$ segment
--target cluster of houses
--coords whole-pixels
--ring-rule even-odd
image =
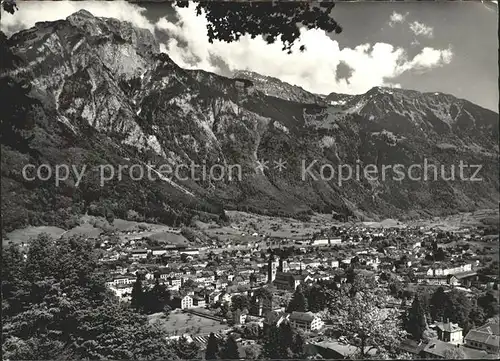
[[[463,333],[463,329],[457,324],[447,321],[443,322],[438,322],[431,326],[437,331],[438,338],[426,341],[422,341],[418,342],[410,340],[405,340],[401,346],[403,350],[411,354],[414,358],[433,359],[449,359],[450,355],[455,349],[459,349],[463,354],[465,359],[498,359],[500,334],[498,322],[489,322],[479,327],[470,330],[464,338]]]
[[[247,248],[232,249],[227,247],[222,250],[211,247],[194,248],[168,246],[146,247],[138,241],[137,247],[130,247],[120,259],[121,266],[116,266],[117,260],[103,257],[101,261],[114,264],[106,284],[121,300],[129,302],[133,286],[140,274],[146,287],[151,287],[159,281],[170,291],[172,307],[187,312],[207,312],[217,305],[230,304],[235,295],[255,296],[257,290],[270,284],[276,292],[292,294],[300,284],[311,284],[323,280],[345,281],[344,269],[355,263],[360,267],[375,273],[377,280],[382,273],[393,273],[400,281],[410,270],[414,275],[412,282],[421,286],[476,287],[481,289],[498,287],[498,276],[493,275],[485,276],[477,272],[482,260],[472,252],[448,252],[446,259],[439,262],[429,262],[428,255],[432,250],[429,241],[436,238],[437,231],[423,231],[419,229],[373,229],[356,226],[338,228],[318,235],[311,240],[291,240],[285,246],[295,248],[288,256],[278,256],[279,252],[270,252],[249,243]],[[434,324],[439,338],[428,343],[402,345],[417,356],[437,358],[452,346],[466,349],[468,356],[483,358],[498,350],[498,324],[492,324],[472,330],[464,337],[462,328],[447,321]],[[246,322],[273,323],[289,322],[293,327],[308,332],[317,332],[326,326],[318,315],[308,312],[294,312],[286,314],[284,304],[277,304],[271,296],[271,300],[259,299],[258,307],[252,310],[244,309],[232,313],[232,319],[223,321],[233,324],[241,324]],[[349,352],[349,346],[328,341],[316,343],[318,352],[328,355]],[[282,246],[283,241],[275,241]]]

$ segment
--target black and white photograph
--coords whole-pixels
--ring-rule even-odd
[[[499,358],[499,212],[500,198],[498,1],[160,1],[63,1],[0,0],[0,95],[2,360],[144,360],[475,360]]]

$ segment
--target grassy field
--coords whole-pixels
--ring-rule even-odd
[[[296,239],[305,239],[309,238],[316,232],[324,228],[330,227],[334,225],[339,225],[340,223],[333,220],[330,215],[314,215],[309,222],[305,222],[289,218],[278,218],[252,214],[244,212],[234,211],[228,211],[227,213],[233,225],[239,228],[239,233],[251,234],[256,233],[272,237]]]
[[[46,233],[55,238],[59,238],[66,231],[63,229],[58,227],[46,226],[40,226],[38,227],[28,227],[21,229],[15,230],[7,234],[7,239],[2,240],[3,245],[10,243],[10,242],[19,244],[24,242],[28,242],[30,239],[35,238],[42,233]]]
[[[193,336],[198,335],[206,335],[212,332],[217,333],[224,329],[227,329],[228,325],[223,325],[216,321],[198,316],[178,311],[171,312],[166,318],[162,313],[151,314],[148,318],[150,323],[157,323],[165,330],[172,335],[181,335],[187,333]]]
[[[363,225],[367,227],[374,228],[403,228],[407,225],[402,222],[392,219],[386,219],[380,222],[362,222]]]
[[[181,234],[177,234],[165,231],[161,232],[153,233],[150,237],[150,238],[155,239],[163,243],[165,243],[173,245],[189,245],[190,242],[183,236]]]
[[[480,210],[473,212],[462,213],[445,217],[436,217],[426,220],[421,220],[409,222],[409,225],[414,225],[429,228],[436,228],[441,229],[444,231],[456,231],[460,229],[484,226],[494,226],[498,227],[499,223],[499,209],[486,209],[484,210]]]
[[[103,232],[101,229],[97,228],[90,224],[86,223],[79,226],[73,228],[65,233],[64,233],[63,237],[65,238],[74,236],[79,235],[81,236],[90,238],[91,237],[97,237]]]
[[[85,237],[97,237],[105,231],[113,231],[121,233],[132,231],[132,235],[122,235],[126,238],[141,238],[145,236],[149,236],[167,243],[176,245],[189,244],[189,241],[181,235],[172,233],[172,228],[168,226],[141,222],[129,221],[116,218],[111,224],[102,217],[84,215],[79,218],[80,225],[66,231],[62,228],[49,226],[29,227],[15,230],[7,234],[7,238],[3,240],[2,244],[8,244],[9,242],[18,243],[26,242],[42,233],[48,233],[52,238],[67,237],[78,235]]]
[[[130,221],[117,218],[116,220],[115,218],[112,224],[112,227],[119,231],[123,232],[126,231],[131,231],[139,229],[141,227],[147,228],[152,226],[153,225],[147,223],[141,222]]]

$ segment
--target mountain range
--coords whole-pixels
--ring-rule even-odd
[[[110,18],[99,18],[82,9],[64,20],[37,23],[33,28],[2,38],[1,51],[12,59],[0,82],[2,97],[8,105],[2,113],[2,213],[5,230],[29,225],[51,224],[64,225],[74,214],[89,213],[153,220],[170,224],[188,223],[193,216],[218,220],[225,218],[224,210],[235,209],[270,215],[306,218],[313,212],[335,212],[364,219],[423,217],[498,206],[499,197],[498,162],[498,114],[452,95],[391,88],[376,87],[363,94],[313,94],[297,86],[248,71],[238,71],[230,78],[200,70],[186,70],[175,64],[167,54],[160,52],[159,45],[150,31]],[[434,181],[395,180],[351,179],[340,184],[335,176],[330,180],[319,177],[321,165],[378,166],[423,164],[423,160],[449,168],[460,163],[481,165],[481,182],[438,179]],[[121,165],[146,164],[175,166],[192,162],[210,167],[216,164],[241,166],[242,179],[203,180],[166,178],[133,180],[126,169],[101,187],[96,166],[110,163],[116,169]],[[78,168],[87,165],[90,169],[79,184],[71,177],[57,185],[52,181],[26,180],[22,173],[25,164],[66,164]],[[318,162],[311,173],[318,177],[301,178],[301,170],[314,159]],[[286,160],[286,169],[278,171],[273,164],[280,159]],[[259,166],[264,160],[269,160],[269,168]]]

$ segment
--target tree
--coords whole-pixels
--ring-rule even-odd
[[[56,257],[57,253],[53,252],[55,247],[55,241],[47,234],[42,234],[31,242],[27,255],[25,270],[24,270],[27,281],[32,282],[36,282],[52,276],[56,273],[56,266],[57,262]]]
[[[181,289],[186,290],[194,290],[196,287],[196,283],[195,281],[191,279],[188,279],[182,284]]]
[[[1,5],[4,11],[8,12],[6,13],[14,14],[14,12],[18,10],[18,8],[15,0],[1,0]],[[0,21],[1,19],[1,9],[0,11]]]
[[[303,335],[292,328],[288,322],[284,322],[279,326],[273,325],[269,326],[265,326],[264,331],[262,356],[268,359],[300,359],[305,357],[304,350],[305,340]]]
[[[173,349],[178,358],[182,360],[186,360],[195,359],[199,358],[200,348],[196,342],[189,342],[186,337],[183,336],[173,343]]]
[[[446,255],[443,249],[444,248],[438,247],[434,254],[434,261],[444,261],[446,257]]]
[[[304,335],[300,332],[296,332],[294,338],[293,344],[291,349],[294,355],[294,358],[298,359],[302,359],[305,358],[305,344],[306,344]]]
[[[229,306],[227,302],[222,303],[222,304],[220,308],[220,315],[227,318],[226,316],[230,310]]]
[[[433,321],[437,321],[437,320],[441,321],[444,317],[445,310],[448,303],[448,298],[444,291],[443,287],[439,287],[432,295],[430,301],[430,311],[431,317]]]
[[[237,309],[243,310],[249,308],[250,304],[248,296],[244,295],[234,295],[231,300],[231,310],[234,311]]]
[[[240,359],[241,357],[239,353],[239,351],[237,343],[233,335],[229,335],[231,336],[228,336],[221,350],[220,357],[223,359],[233,360]]]
[[[312,3],[302,2],[276,2],[199,2],[196,7],[197,14],[200,15],[204,12],[208,21],[207,34],[211,43],[215,40],[229,42],[238,41],[242,36],[249,35],[253,38],[262,34],[267,43],[272,44],[279,39],[283,45],[283,49],[291,54],[293,46],[300,36],[300,25],[308,29],[320,29],[329,32],[341,33],[342,29],[336,21],[330,16],[335,4],[331,2]],[[189,1],[177,1],[177,7],[189,7]],[[303,44],[299,50],[305,50]]]
[[[264,358],[269,359],[278,359],[282,358],[280,352],[280,330],[276,325],[268,326],[265,325],[264,330],[263,350],[263,354]]]
[[[78,334],[77,345],[84,358],[89,359],[126,359],[169,359],[176,356],[172,352],[164,331],[158,326],[148,324],[146,318],[128,309],[116,304],[110,304],[93,310],[89,310],[82,315],[81,329]]]
[[[170,293],[165,286],[159,282],[159,278],[156,278],[154,286],[150,290],[145,292],[144,297],[144,311],[147,313],[154,313],[163,311],[168,306],[168,302],[170,298]]]
[[[131,307],[138,311],[142,311],[144,310],[145,302],[145,293],[142,284],[142,279],[141,275],[138,274],[135,282],[132,288],[131,295]]]
[[[404,336],[398,317],[397,311],[385,308],[388,300],[386,296],[377,293],[369,288],[357,291],[353,296],[350,289],[352,286],[346,285],[341,291],[332,292],[328,310],[331,321],[337,324],[339,329],[341,329],[351,345],[355,346],[362,358],[365,358],[370,350],[374,349],[380,352],[384,351],[390,354],[397,354],[396,347]]]
[[[317,312],[322,311],[326,308],[327,302],[325,291],[325,287],[317,284],[314,284],[313,286],[305,289],[305,292],[307,300],[309,311],[313,312]]]
[[[105,214],[106,219],[110,225],[113,224],[115,217],[115,216],[112,210],[106,209]]]
[[[92,243],[80,237],[75,237],[68,239],[53,240],[44,235],[32,240],[26,260],[17,265],[11,264],[17,257],[2,257],[2,271],[9,270],[9,280],[19,276],[18,291],[6,295],[7,299],[3,299],[4,303],[20,305],[15,308],[9,308],[11,312],[2,314],[3,330],[3,340],[2,349],[4,358],[13,359],[166,359],[176,358],[170,349],[166,339],[166,333],[157,327],[148,323],[146,318],[125,305],[121,304],[105,287],[104,271],[97,262],[98,258]],[[20,266],[20,273],[16,270]]]
[[[308,308],[307,301],[307,300],[302,290],[302,286],[299,286],[295,291],[293,296],[287,308],[287,312],[290,313],[295,311],[300,312],[306,312]]]
[[[289,359],[294,358],[293,349],[294,345],[293,344],[296,332],[291,326],[289,322],[282,322],[279,327],[279,353],[281,358]]]
[[[474,304],[469,314],[468,324],[470,325],[470,329],[484,324],[486,319],[486,316],[482,308],[477,305],[477,304],[478,303]],[[468,331],[464,330],[464,334]]]
[[[446,349],[443,354],[445,360],[446,359],[451,360],[458,359],[465,359],[467,358],[464,352],[461,348],[457,347],[452,347],[454,348]]]
[[[486,318],[490,318],[498,314],[499,310],[498,301],[495,297],[491,292],[486,292],[486,294],[482,296],[477,299],[477,303],[483,310],[486,317]]]
[[[23,271],[24,261],[23,256],[18,246],[13,244],[3,248],[2,255],[1,284],[2,300],[4,301],[2,305],[2,312],[4,315],[15,314],[22,309],[22,305],[19,301],[24,297],[20,294],[23,292]]]
[[[418,290],[419,299],[422,306],[424,308],[425,314],[428,318],[430,316],[431,312],[430,313],[431,307],[431,298],[432,296],[427,289],[423,290]]]
[[[207,344],[205,355],[205,359],[208,360],[214,360],[218,358],[219,352],[219,343],[213,332],[211,332],[208,339]]]
[[[423,336],[424,331],[426,330],[427,326],[424,309],[419,299],[418,295],[416,295],[406,317],[405,324],[406,331],[411,334],[414,340],[421,340]]]
[[[163,308],[162,312],[163,312],[166,317],[167,315],[167,320],[169,315],[172,310],[172,306],[171,308],[170,304],[166,304]]]
[[[260,353],[258,346],[254,344],[250,345],[248,345],[244,347],[245,359],[248,360],[252,360],[259,359],[259,351]]]
[[[260,329],[258,324],[256,323],[249,323],[245,325],[244,325],[242,329],[242,332],[245,338],[250,339],[256,339],[259,337],[260,333]]]
[[[426,329],[425,329],[422,335],[422,340],[427,341],[438,338],[438,335],[436,331],[432,329],[428,328]]]
[[[371,273],[365,273],[357,272],[353,270],[349,275],[347,280],[351,285],[350,290],[351,296],[355,295],[358,291],[368,290],[372,290],[374,291],[378,289],[377,281],[375,280],[375,276]]]
[[[468,322],[470,313],[472,308],[471,302],[467,296],[465,292],[456,289],[452,289],[451,291],[446,294],[447,302],[445,305],[444,319],[448,319],[452,322],[458,323],[462,328],[467,329],[469,328]]]

